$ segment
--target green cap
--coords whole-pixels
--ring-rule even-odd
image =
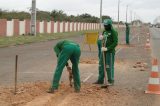
[[[110,25],[108,24],[112,25],[112,20],[110,19],[105,19],[103,22],[104,25]]]

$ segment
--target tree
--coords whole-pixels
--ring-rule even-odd
[[[52,10],[51,12],[47,11],[44,11],[37,9],[37,20],[45,20],[49,21],[53,19],[55,21],[65,21],[80,22],[95,23],[99,23],[99,18],[91,15],[87,13],[85,13],[80,15],[74,16],[76,15],[69,15],[69,16],[61,10]],[[21,19],[19,20],[30,19],[31,17],[31,13],[29,12],[19,11],[11,10],[13,11],[4,10],[0,9],[0,18],[4,18],[9,20],[14,19]],[[110,18],[109,16],[103,16],[103,19]]]
[[[102,16],[102,21],[103,23],[104,19],[111,19],[111,17],[106,15],[104,16]]]
[[[47,21],[51,20],[50,14],[51,13],[47,11],[43,11],[39,10],[38,12],[37,10],[37,20],[47,20]]]
[[[1,17],[3,12],[1,8],[0,11],[0,17]]]
[[[59,10],[53,10],[50,14],[51,17],[56,21],[62,21],[66,20],[67,16],[62,10],[57,11]]]

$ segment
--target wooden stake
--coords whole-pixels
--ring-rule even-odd
[[[16,55],[15,62],[15,89],[14,93],[16,96],[17,86],[17,73],[18,61],[18,55]]]

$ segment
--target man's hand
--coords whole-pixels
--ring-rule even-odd
[[[102,47],[101,50],[102,52],[107,51],[107,48],[106,47]]]
[[[99,40],[103,40],[104,36],[103,38],[103,35],[99,35]]]

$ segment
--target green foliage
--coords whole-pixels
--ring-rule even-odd
[[[104,19],[111,19],[111,17],[109,16],[102,16],[102,21],[103,23]]]
[[[52,20],[57,21],[64,21],[79,22],[95,23],[98,23],[99,22],[99,18],[91,15],[87,13],[86,13],[79,15],[76,16],[72,15],[68,15],[61,10],[52,10],[51,12],[47,11],[42,11],[37,9],[37,20],[46,20],[48,21]],[[29,12],[20,11],[22,12],[16,11],[9,11],[0,9],[0,19],[5,19],[9,20],[14,19],[21,19],[19,20],[30,19],[31,17]],[[102,19],[111,18],[108,16],[103,16]]]
[[[51,10],[50,16],[56,21],[62,21],[66,20],[67,16],[62,10],[58,11],[59,10],[53,10],[52,12]]]
[[[43,21],[41,20],[47,20],[47,21],[51,20],[50,13],[51,12],[43,11],[37,11],[37,20]]]

